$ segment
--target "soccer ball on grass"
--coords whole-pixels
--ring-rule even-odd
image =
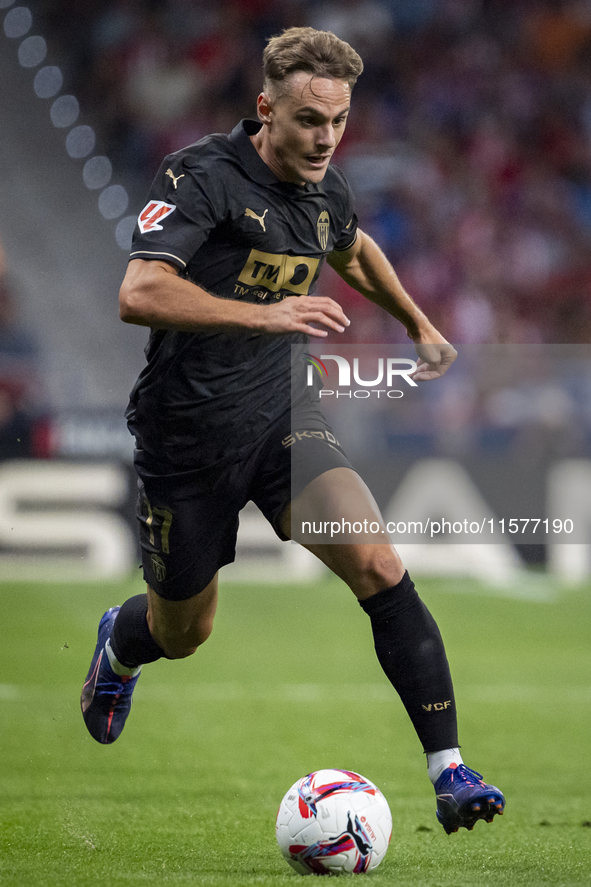
[[[356,772],[324,768],[300,779],[288,791],[281,802],[276,823],[276,834],[279,847],[290,865],[300,874],[323,874],[364,873],[376,868],[385,856],[392,832],[392,818],[386,799],[375,785]]]

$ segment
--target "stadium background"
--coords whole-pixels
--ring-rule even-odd
[[[591,437],[591,258],[591,4],[585,0],[274,0],[75,2],[71,0],[0,0],[0,592],[8,641],[0,681],[0,704],[6,705],[3,825],[17,849],[13,871],[7,844],[0,857],[9,884],[62,884],[65,857],[75,885],[79,853],[100,848],[98,812],[87,830],[76,786],[80,764],[65,772],[64,749],[78,758],[79,712],[60,713],[56,735],[48,727],[66,691],[75,699],[101,605],[112,605],[110,588],[137,588],[131,445],[121,414],[141,362],[146,332],[119,323],[115,304],[136,216],[161,156],[212,131],[228,132],[240,117],[254,114],[264,39],[285,27],[306,24],[333,30],[359,49],[365,64],[338,159],[356,191],[360,224],[380,242],[404,283],[446,337],[460,346],[504,345],[503,372],[492,382],[468,361],[439,383],[420,413],[409,408],[395,423],[377,409],[369,423],[380,458],[476,460],[485,453],[529,460],[538,503],[545,497],[547,458],[578,461],[575,482],[587,503]],[[407,554],[434,578],[423,587],[451,643],[469,709],[464,731],[507,778],[519,784],[519,765],[534,801],[515,799],[515,822],[565,828],[528,832],[523,847],[509,825],[507,848],[488,835],[473,870],[453,861],[449,884],[497,883],[490,853],[505,854],[504,883],[589,883],[588,779],[580,774],[581,750],[588,734],[588,655],[589,545],[513,548],[464,546],[444,555],[409,545]],[[263,825],[249,807],[255,781],[269,777],[263,804],[273,812],[280,790],[312,765],[336,763],[327,750],[320,762],[305,731],[294,729],[293,706],[321,712],[326,732],[314,726],[315,746],[357,754],[352,737],[338,739],[330,723],[350,704],[335,665],[324,675],[332,690],[307,673],[342,594],[297,546],[279,546],[253,510],[242,521],[239,564],[225,573],[228,583],[249,579],[287,585],[271,607],[277,639],[269,645],[241,592],[256,603],[270,592],[236,584],[219,618],[237,652],[246,629],[262,651],[246,671],[238,653],[225,662],[223,640],[205,657],[203,689],[179,665],[174,708],[166,680],[147,691],[143,720],[138,705],[135,743],[141,730],[159,748],[149,716],[167,709],[173,733],[187,697],[215,723],[239,699],[237,719],[284,710],[286,727],[274,737],[244,733],[253,754],[228,750],[222,773],[210,752],[208,791],[217,792],[231,773],[236,817]],[[423,823],[415,784],[387,769],[387,729],[373,717],[388,689],[366,663],[367,645],[344,620],[331,661],[355,652],[359,678],[367,683],[370,775],[394,787],[395,819]],[[342,302],[353,324],[340,343],[403,345],[404,331],[325,270],[317,290]],[[142,837],[134,856],[158,873],[149,845],[154,835],[127,803],[139,772],[133,749],[123,748],[113,777],[121,780],[118,801]],[[304,683],[267,683],[292,638],[282,619],[307,619],[309,606],[317,616],[295,649]],[[486,663],[475,664],[466,628],[487,625],[497,650],[498,687],[487,686]],[[445,870],[424,844],[433,881],[418,879],[412,841],[431,841],[429,823],[397,838],[410,841],[403,883],[439,884]],[[492,708],[500,737],[512,736],[516,760],[505,761],[506,747],[479,729]],[[176,836],[172,808],[146,794],[142,803]],[[167,751],[157,750],[163,776],[182,796],[184,776],[168,772]],[[19,700],[35,701],[35,722],[12,715]],[[68,636],[77,638],[77,668],[64,666]],[[53,816],[61,831],[59,841],[41,840]],[[415,742],[399,723],[401,757]],[[32,845],[47,871],[26,868]],[[227,859],[214,856],[213,877],[227,871]],[[549,369],[560,345],[569,345],[557,369]],[[534,868],[511,880],[530,853]],[[222,749],[221,735],[211,727],[210,746]],[[237,867],[241,885],[257,869]],[[257,663],[267,681],[254,689]],[[61,637],[64,611],[75,611]],[[275,871],[271,848],[262,866]],[[325,592],[324,603],[315,602],[316,585]],[[585,504],[577,506],[584,523],[590,518]],[[100,759],[84,747],[98,773]],[[225,824],[221,804],[212,817]],[[540,782],[551,771],[552,790]],[[237,839],[227,824],[226,843]],[[555,749],[564,752],[556,771]]]
[[[0,458],[110,459],[124,471],[116,480],[96,479],[89,507],[110,513],[113,534],[127,537],[112,560],[129,564],[134,541],[115,516],[130,524],[134,483],[129,471],[131,441],[121,418],[126,397],[141,362],[145,331],[120,324],[115,305],[135,217],[162,156],[212,131],[228,131],[241,116],[253,115],[260,84],[260,57],[266,36],[296,23],[332,29],[360,49],[366,67],[356,89],[353,113],[336,159],[354,185],[361,225],[378,239],[406,286],[447,338],[457,344],[505,343],[532,355],[535,345],[584,344],[591,339],[591,88],[591,5],[584,2],[507,2],[496,0],[297,2],[96,2],[83,5],[46,0],[23,4],[2,0],[2,121],[0,375]],[[528,379],[476,380],[468,366],[458,366],[420,415],[372,416],[371,426],[382,452],[411,452],[418,456],[458,456],[494,445],[499,453],[548,449],[560,457],[587,457],[591,428],[591,387],[580,365],[587,352],[574,350],[579,359],[564,369],[559,385],[540,356]],[[0,530],[5,575],[32,571],[33,534],[40,550],[59,549],[59,529],[42,533],[19,516],[20,540],[11,517],[25,509],[48,509],[55,500],[47,466],[38,466],[37,504],[13,498],[20,481],[4,470],[0,482],[5,518]],[[340,343],[404,343],[404,329],[349,289],[327,267],[318,288],[343,303],[352,323]],[[243,538],[248,549],[264,531],[254,512],[246,516]],[[542,566],[549,559],[545,548],[521,548],[522,560]],[[68,544],[78,559],[91,542],[80,528]],[[591,570],[591,560],[580,553],[569,574],[579,577]],[[267,555],[274,540],[268,535],[262,546]],[[68,502],[61,478],[62,510]],[[112,493],[95,489],[110,481]]]

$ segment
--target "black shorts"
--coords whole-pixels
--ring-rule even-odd
[[[139,491],[137,508],[144,579],[159,596],[169,600],[185,600],[197,594],[207,586],[221,567],[234,561],[240,510],[251,500],[257,505],[282,540],[287,538],[281,530],[280,521],[287,505],[313,479],[328,470],[338,467],[353,467],[321,413],[313,411],[299,417],[295,423],[289,413],[256,442],[207,467],[181,470],[153,459],[144,450],[136,450],[135,461]]]

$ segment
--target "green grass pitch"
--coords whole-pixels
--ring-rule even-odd
[[[281,857],[274,838],[274,821],[280,798],[297,778],[321,767],[355,769],[380,785],[392,809],[394,828],[389,853],[379,870],[365,877],[374,885],[530,887],[591,884],[591,648],[591,590],[559,591],[540,601],[490,595],[476,583],[428,580],[417,584],[442,628],[455,680],[465,761],[503,789],[507,798],[506,816],[447,837],[436,821],[434,797],[420,748],[401,705],[374,659],[369,622],[340,581],[329,578],[312,586],[222,585],[216,628],[209,642],[191,659],[147,666],[136,690],[133,710],[122,737],[110,747],[98,746],[85,731],[78,702],[103,610],[142,589],[138,581],[106,586],[0,584],[0,883],[5,887],[139,887],[145,885],[289,885],[299,880]]]

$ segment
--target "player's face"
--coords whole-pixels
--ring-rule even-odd
[[[259,98],[258,105],[259,117],[264,125],[255,144],[263,159],[280,180],[301,184],[321,182],[325,175],[329,162],[343,135],[350,106],[351,91],[347,81],[314,77],[305,72],[296,72],[290,77],[288,93],[273,100],[263,94]]]

